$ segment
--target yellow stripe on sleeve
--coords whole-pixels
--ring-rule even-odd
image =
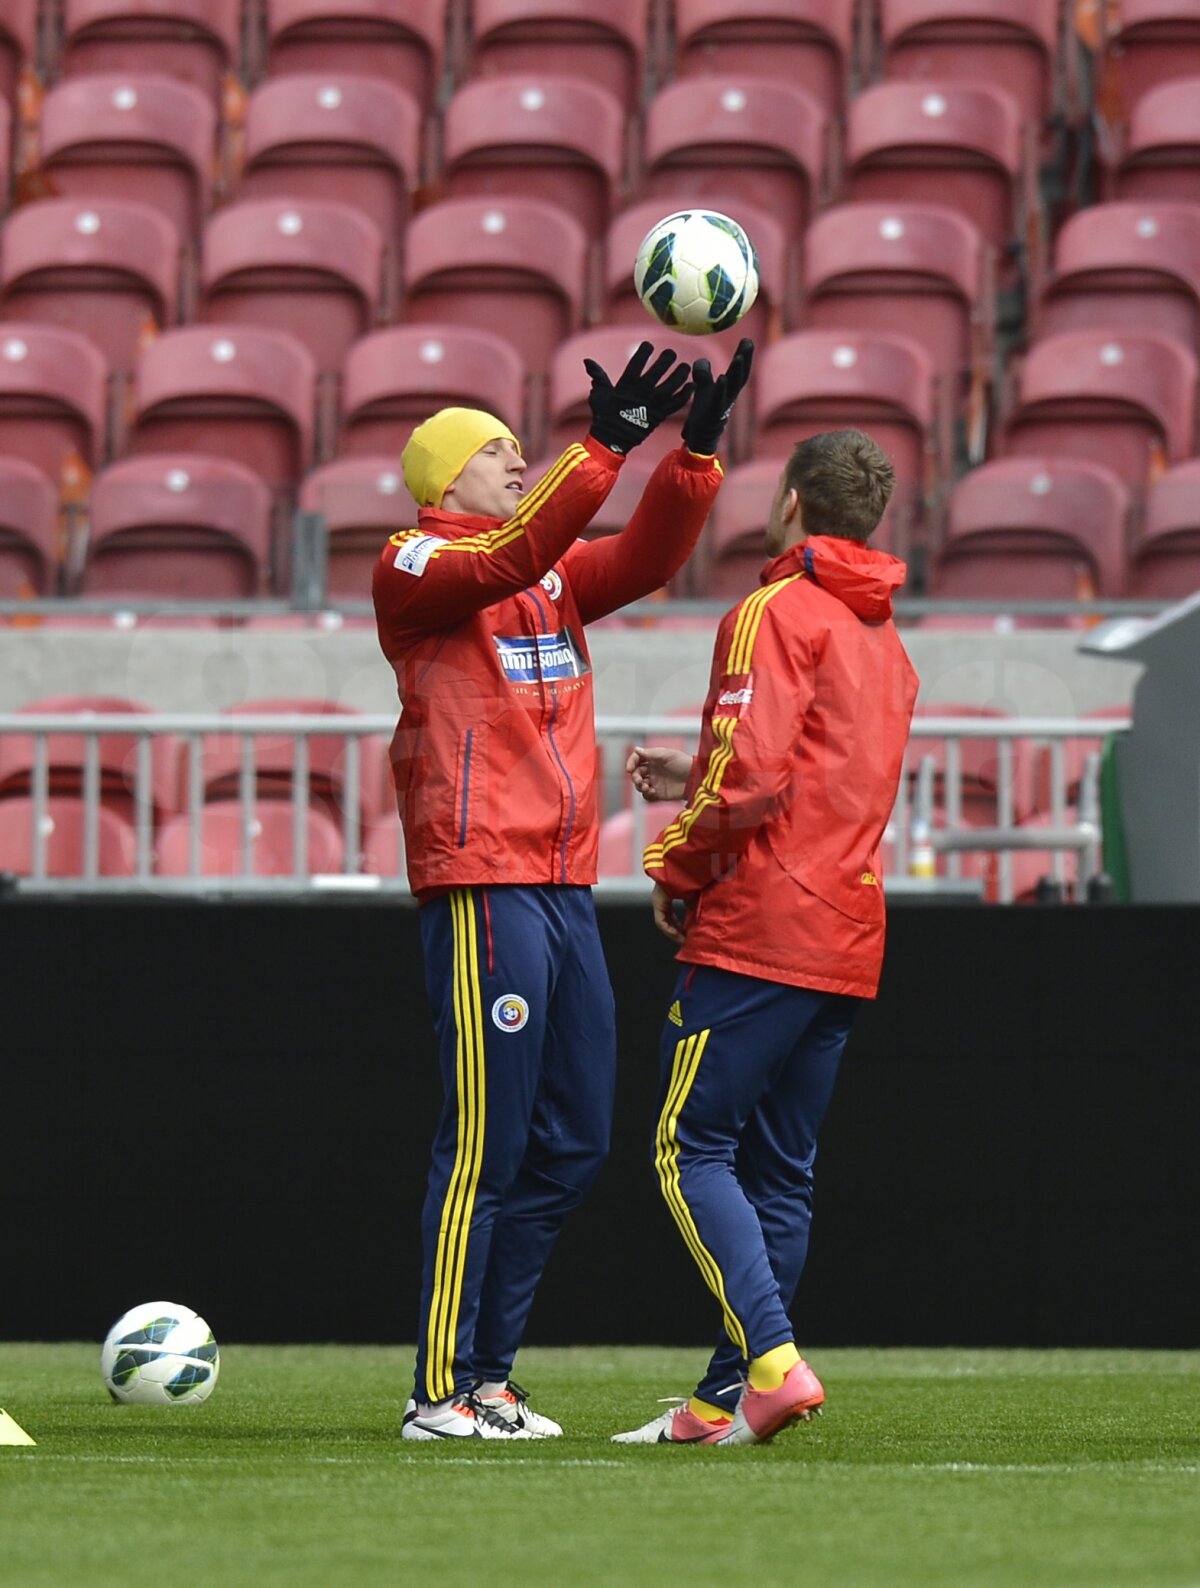
[[[451,552],[468,552],[489,555],[523,534],[527,522],[543,504],[545,500],[589,455],[581,444],[572,444],[546,474],[521,501],[513,517],[498,529],[446,542],[431,554],[435,558]]]

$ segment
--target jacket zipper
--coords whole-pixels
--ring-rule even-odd
[[[559,848],[560,882],[567,883],[567,850],[575,819],[577,804],[573,782],[559,750],[554,733],[554,726],[559,704],[556,686],[552,682],[548,687],[542,674],[541,652],[535,638],[535,650],[537,657],[538,673],[544,700],[547,687],[550,691],[551,708],[546,723],[547,735],[553,756],[567,787],[569,804],[567,818]],[[531,586],[530,594],[536,606],[543,633],[549,633],[545,609],[540,598]]]
[[[468,820],[472,745],[474,729],[467,729],[464,746],[462,789],[458,846],[461,850],[466,847]]]

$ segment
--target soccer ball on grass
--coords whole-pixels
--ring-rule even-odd
[[[694,336],[723,331],[736,324],[753,305],[759,288],[758,259],[751,241],[738,222],[718,212],[692,208],[668,215],[651,228],[639,247],[634,268],[634,282],[639,298],[650,314],[666,326]]]
[[[112,1326],[102,1348],[101,1365],[102,1378],[111,1396],[117,1401],[145,1405],[194,1404],[206,1400],[215,1386],[219,1370],[219,1350],[208,1324],[190,1308],[167,1302],[152,1302],[133,1307]]]

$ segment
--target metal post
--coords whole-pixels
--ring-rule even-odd
[[[309,743],[307,734],[301,733],[296,737],[292,791],[293,815],[293,873],[297,879],[305,877],[308,872],[307,816],[309,797]]]
[[[48,740],[45,732],[37,732],[34,738],[33,796],[32,873],[34,879],[45,879],[47,866],[47,834],[46,825],[48,818]]]
[[[143,733],[138,735],[136,753],[135,798],[136,864],[138,878],[149,880],[152,866],[153,818],[152,766],[152,749],[150,735]]]
[[[84,801],[84,876],[90,880],[95,879],[99,872],[99,811],[100,789],[99,742],[97,732],[85,730],[85,750],[83,787]]]
[[[344,872],[349,873],[358,873],[361,864],[360,841],[360,783],[361,779],[360,766],[361,738],[356,734],[348,734],[345,743],[345,771],[343,799]]]

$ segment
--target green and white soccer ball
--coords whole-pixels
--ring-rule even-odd
[[[690,335],[702,335],[724,330],[736,324],[753,305],[759,286],[758,259],[751,241],[738,222],[718,212],[692,208],[667,215],[649,231],[638,250],[634,270],[634,285],[645,308],[663,325]]]
[[[207,1323],[188,1307],[166,1302],[152,1302],[133,1307],[116,1322],[106,1337],[101,1354],[101,1371],[104,1383],[115,1401],[145,1405],[195,1404],[206,1400],[215,1386],[219,1371],[219,1348]]]

